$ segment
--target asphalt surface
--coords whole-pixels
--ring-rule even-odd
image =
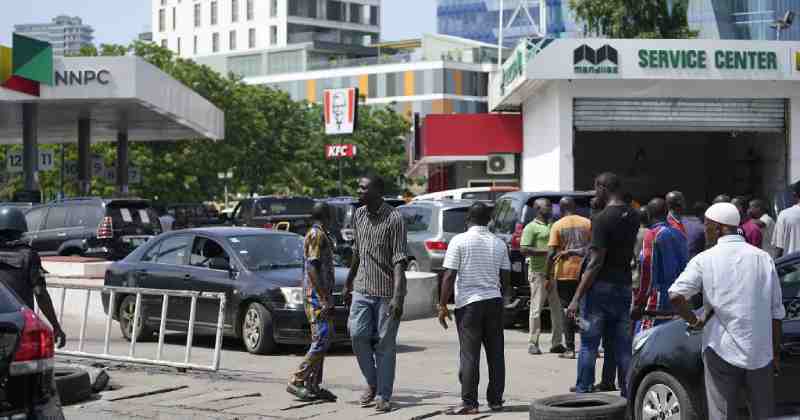
[[[341,398],[338,403],[302,404],[285,392],[286,381],[301,360],[304,348],[285,348],[279,355],[259,356],[248,354],[236,339],[225,339],[221,358],[221,370],[212,373],[193,370],[188,371],[98,360],[84,360],[59,356],[58,361],[101,364],[108,367],[114,389],[97,395],[94,400],[64,408],[68,419],[153,419],[172,418],[227,419],[259,418],[302,419],[321,417],[332,419],[366,418],[378,415],[371,409],[362,409],[353,403],[364,389],[364,383],[354,358],[347,347],[335,348],[325,363],[325,386]],[[402,323],[400,329],[394,401],[396,410],[380,417],[410,419],[439,418],[444,410],[459,403],[458,360],[459,345],[454,325],[445,332],[433,318]],[[550,354],[531,356],[527,354],[527,334],[520,330],[506,330],[506,413],[489,413],[484,400],[481,414],[472,418],[527,418],[530,401],[535,398],[566,393],[575,380],[576,363]],[[77,350],[84,298],[79,292],[68,292],[63,323],[69,337],[67,349]],[[102,352],[105,324],[102,313],[97,313],[97,302],[92,300],[84,351]],[[211,364],[214,337],[195,337],[192,350],[192,363]],[[163,355],[172,360],[183,361],[186,339],[186,333],[168,333]],[[123,340],[117,322],[112,322],[110,354],[128,355],[129,343]],[[157,343],[139,343],[136,347],[136,357],[154,357]],[[487,377],[486,365],[482,363],[480,397],[484,397]],[[549,349],[550,337],[544,333],[541,342],[542,348]],[[52,290],[53,298],[58,310],[61,291]]]

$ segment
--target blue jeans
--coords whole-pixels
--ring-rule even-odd
[[[348,323],[354,352],[362,374],[371,388],[377,389],[377,396],[384,401],[390,401],[392,396],[395,375],[396,355],[396,339],[400,321],[393,318],[388,314],[389,306],[391,299],[362,295],[354,292]]]
[[[576,387],[578,393],[590,393],[594,384],[597,353],[601,339],[605,336],[609,338],[609,344],[613,343],[613,351],[607,344],[606,351],[612,350],[615,358],[620,381],[619,385],[623,397],[627,397],[627,374],[630,363],[632,350],[632,337],[631,332],[630,309],[632,297],[631,292],[631,287],[613,284],[598,279],[584,297],[581,303],[581,315],[588,323],[588,328],[581,332],[581,346],[578,359],[578,375]]]

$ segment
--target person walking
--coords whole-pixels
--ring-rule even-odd
[[[578,362],[578,379],[575,390],[579,393],[592,392],[595,375],[595,361],[600,341],[605,333],[612,337],[622,396],[627,396],[626,378],[631,357],[632,338],[630,325],[631,287],[631,264],[635,242],[640,223],[640,213],[623,202],[621,184],[617,174],[603,173],[595,180],[596,195],[608,205],[592,222],[592,237],[587,266],[574,297],[567,310],[570,317],[575,318],[580,302],[581,306],[581,316],[588,324],[581,334],[581,347]]]
[[[590,220],[577,214],[575,200],[570,197],[564,197],[559,202],[562,218],[552,225],[548,244],[549,248],[545,270],[547,277],[544,289],[549,292],[550,288],[555,288],[564,308],[568,305],[577,290],[578,276],[585,251],[589,244],[591,237],[591,224]],[[575,359],[575,335],[578,327],[573,320],[565,319],[564,324],[566,351],[558,357],[570,359]]]
[[[745,197],[737,196],[730,202],[739,210],[741,223],[740,230],[740,234],[745,237],[746,242],[758,248],[761,248],[763,243],[763,235],[760,226],[749,216],[748,211],[749,203]]]
[[[775,257],[779,258],[784,255],[794,253],[800,251],[800,180],[791,186],[795,197],[798,203],[781,211],[777,219],[773,235],[772,242],[776,253]]]
[[[774,405],[773,373],[779,371],[781,322],[785,315],[778,275],[772,259],[766,252],[748,244],[737,232],[741,219],[738,209],[730,203],[720,203],[710,207],[706,213],[706,232],[708,243],[714,246],[693,259],[669,290],[672,305],[692,329],[703,330],[702,350],[705,372],[705,385],[708,407],[708,418],[712,420],[737,420],[742,392],[748,402],[752,419],[767,419],[772,416]],[[688,305],[688,298],[701,293],[703,297],[705,316],[698,318]]]
[[[671,313],[672,309],[669,299],[668,290],[678,276],[684,269],[688,261],[688,242],[685,233],[679,230],[674,224],[669,222],[667,211],[667,201],[656,197],[648,205],[648,212],[653,223],[644,238],[641,253],[641,271],[639,287],[634,290],[633,305],[631,311],[631,318],[636,324],[634,335],[673,319],[652,314],[645,315],[644,312],[659,313]]]
[[[312,342],[308,351],[298,369],[292,376],[287,386],[287,392],[304,401],[321,400],[336,401],[337,397],[328,390],[321,388],[325,355],[330,348],[334,332],[333,319],[334,302],[332,294],[335,286],[334,263],[334,246],[335,240],[329,230],[331,219],[331,209],[327,203],[320,202],[315,204],[312,210],[313,225],[304,238],[304,277],[305,311],[310,325]]]
[[[776,256],[776,251],[772,241],[775,225],[775,221],[768,213],[767,204],[762,199],[755,199],[750,201],[748,211],[748,215],[761,230],[763,240],[762,243],[762,249],[772,256]]]
[[[528,353],[532,355],[538,355],[542,354],[539,344],[541,332],[541,314],[545,301],[549,304],[552,329],[552,335],[550,353],[562,354],[567,350],[563,345],[563,319],[562,308],[556,287],[547,287],[548,279],[546,271],[546,263],[551,229],[552,205],[548,199],[541,198],[534,201],[535,218],[524,228],[521,239],[521,254],[527,257],[529,284],[531,292],[529,316],[529,342]]]
[[[52,326],[55,339],[58,348],[63,348],[66,343],[66,336],[58,319],[48,291],[43,273],[40,256],[22,237],[27,231],[27,223],[24,215],[19,209],[12,207],[2,207],[0,211],[0,283],[14,291],[28,308],[35,310],[37,303],[41,312]]]
[[[351,306],[348,323],[354,352],[361,371],[369,387],[358,400],[362,407],[374,406],[379,413],[392,411],[391,399],[394,385],[396,362],[396,341],[406,293],[407,231],[403,218],[397,210],[382,200],[385,190],[383,180],[375,175],[359,179],[359,199],[362,206],[356,210],[354,217],[354,241],[351,267],[344,290],[345,301]]]
[[[479,412],[478,393],[481,347],[483,343],[488,366],[489,378],[486,397],[490,409],[495,412],[502,411],[505,382],[503,307],[501,284],[510,281],[510,261],[506,245],[488,230],[487,226],[491,217],[491,209],[483,203],[477,202],[468,209],[469,230],[456,236],[450,241],[443,265],[445,269],[438,308],[438,319],[444,330],[448,328],[446,320],[452,318],[447,305],[450,296],[455,288],[455,315],[460,347],[459,379],[461,384],[462,405],[446,411],[448,415],[473,415]]]

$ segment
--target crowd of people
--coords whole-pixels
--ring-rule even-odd
[[[540,355],[541,315],[545,301],[549,305],[552,325],[551,353],[577,360],[576,384],[571,391],[581,393],[618,390],[627,398],[627,377],[634,335],[681,316],[692,329],[704,329],[703,348],[709,419],[736,418],[737,392],[745,389],[753,418],[766,418],[772,410],[771,374],[780,367],[779,352],[780,322],[784,314],[774,258],[800,250],[800,205],[784,210],[774,222],[763,200],[719,195],[710,207],[698,202],[689,215],[683,194],[676,190],[638,207],[624,193],[618,176],[607,172],[596,178],[590,218],[579,216],[575,201],[567,196],[558,203],[561,217],[553,224],[553,204],[544,198],[534,202],[536,217],[522,232],[521,253],[526,256],[531,290],[529,354]],[[350,308],[349,324],[355,355],[367,386],[359,402],[383,412],[390,411],[396,360],[396,340],[405,297],[406,228],[399,212],[382,202],[383,181],[370,176],[359,181],[361,207],[356,211],[354,257],[343,295]],[[483,346],[488,363],[489,381],[486,398],[491,411],[502,411],[505,375],[502,284],[508,284],[510,266],[507,246],[490,232],[491,209],[478,201],[468,209],[468,231],[453,238],[446,252],[437,319],[445,330],[452,317],[447,301],[454,292],[456,328],[460,345],[460,376],[462,404],[449,410],[449,414],[477,414],[480,351]],[[316,222],[305,238],[307,310],[314,340],[298,371],[291,376],[287,390],[301,399],[337,399],[331,392],[321,388],[323,360],[330,343],[333,278],[333,239],[328,229],[330,210],[319,203],[314,212]],[[595,385],[595,365],[602,345],[605,356],[602,379]],[[699,316],[688,303],[701,294],[704,311]],[[800,202],[800,182],[793,187]],[[580,334],[580,349],[576,348],[576,334]]]

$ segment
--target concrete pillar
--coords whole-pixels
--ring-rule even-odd
[[[87,118],[82,118],[78,120],[78,175],[79,191],[80,195],[85,196],[90,195],[91,188],[92,168],[90,145],[91,145],[91,120]]]
[[[522,190],[527,191],[570,191],[574,189],[574,172],[572,116],[572,96],[568,89],[568,82],[552,82],[534,97],[529,98],[523,105]]]
[[[29,192],[38,191],[38,178],[37,174],[38,166],[38,104],[32,103],[25,103],[22,105],[23,129],[23,162],[24,184],[24,191]]]
[[[120,196],[124,196],[128,195],[129,191],[129,144],[127,127],[119,129],[117,136],[117,149],[116,172],[117,192]]]

